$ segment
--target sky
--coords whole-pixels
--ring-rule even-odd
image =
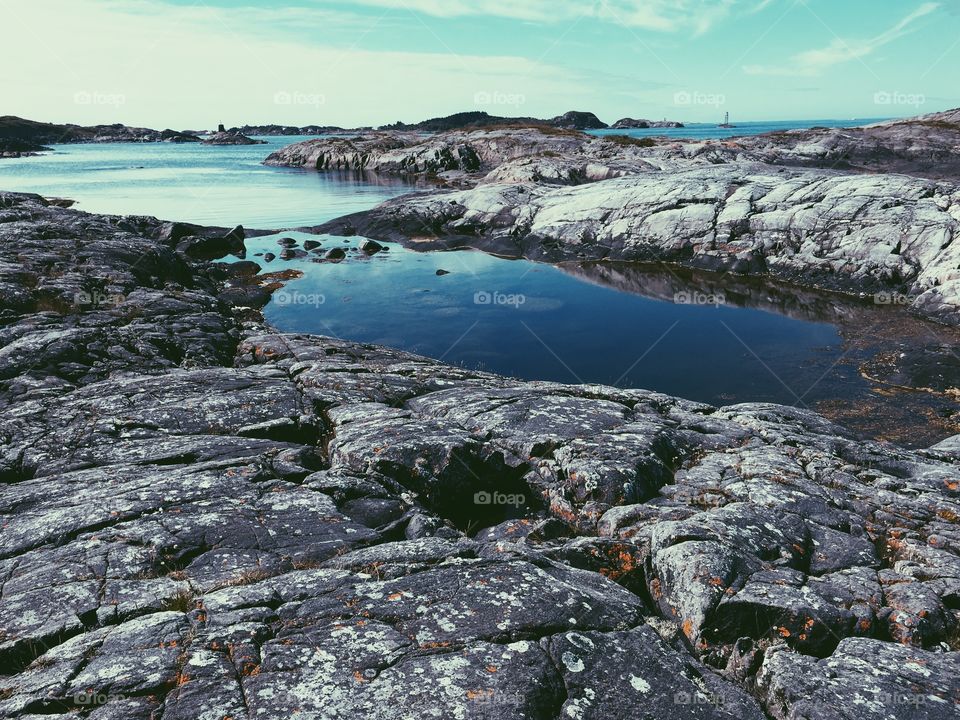
[[[415,121],[462,111],[483,110],[495,115],[550,117],[572,109],[593,111],[608,124],[625,117],[718,123],[728,111],[732,121],[907,117],[960,106],[960,0],[323,0],[124,0],[0,0],[2,86],[0,113],[53,122],[108,123],[204,130],[220,123],[362,126]]]

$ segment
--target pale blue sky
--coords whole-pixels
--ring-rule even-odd
[[[53,121],[110,122],[203,129],[217,123],[376,124],[481,109],[495,114],[551,116],[569,109],[592,110],[608,123],[624,116],[715,122],[728,110],[735,120],[865,118],[915,115],[960,106],[960,0],[435,0],[300,0],[293,2],[226,0],[0,0],[0,20],[8,30],[0,47],[0,60],[7,69],[0,113]]]

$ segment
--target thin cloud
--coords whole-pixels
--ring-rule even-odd
[[[752,75],[793,76],[817,76],[835,65],[867,57],[883,46],[907,34],[912,23],[936,11],[940,7],[940,3],[928,2],[921,5],[889,29],[873,38],[865,39],[846,39],[836,38],[826,47],[805,51],[793,56],[788,65],[748,65],[743,68],[746,73]]]
[[[633,29],[641,29],[662,32],[692,31],[696,34],[705,33],[717,23],[727,17],[737,5],[748,6],[747,0],[597,0],[590,2],[583,0],[352,0],[351,5],[415,12],[439,18],[478,17],[492,17],[541,23],[553,23],[574,20],[583,16]],[[322,5],[342,6],[342,0],[315,0]]]

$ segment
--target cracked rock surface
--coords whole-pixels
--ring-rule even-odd
[[[952,718],[960,716],[960,458],[954,440],[916,451],[856,439],[810,411],[766,404],[714,407],[647,391],[512,380],[385,348],[316,336],[277,333],[235,299],[252,295],[231,270],[199,260],[189,249],[224,240],[225,231],[95,215],[50,206],[35,195],[0,195],[0,334],[0,717],[121,719],[564,718]]]

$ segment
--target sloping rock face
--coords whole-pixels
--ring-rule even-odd
[[[895,295],[927,317],[953,324],[960,323],[960,256],[955,242],[960,224],[960,170],[954,166],[960,156],[955,112],[855,129],[816,129],[718,141],[672,142],[526,128],[448,132],[429,137],[385,133],[353,139],[321,139],[295,144],[271,154],[266,164],[332,170],[363,170],[395,175],[428,175],[464,189],[450,193],[435,192],[392,200],[370,211],[333,221],[315,230],[337,234],[361,233],[374,238],[416,243],[419,248],[470,246],[502,254],[554,261],[591,259],[659,261],[736,274],[769,275],[819,288],[859,293]]]
[[[960,608],[960,460],[951,443],[920,452],[850,439],[843,430],[807,411],[761,403],[718,408],[641,390],[514,381],[383,348],[314,336],[279,334],[230,302],[236,276],[185,253],[183,239],[224,233],[151,219],[96,216],[51,206],[35,196],[1,195],[4,341],[0,359],[0,716],[15,718],[474,718],[953,718],[960,707],[958,616]],[[51,299],[74,293],[84,280],[124,299],[62,307]]]
[[[725,272],[770,275],[824,288],[868,293],[887,292],[903,294],[924,314],[955,324],[960,318],[960,186],[896,175],[853,175],[772,168],[767,165],[729,164],[663,172],[643,172],[572,187],[558,187],[541,183],[493,182],[453,193],[420,195],[390,201],[373,210],[330,222],[320,230],[337,233],[349,231],[389,240],[435,238],[437,246],[468,245],[505,254],[555,261],[581,259],[654,260]]]
[[[957,180],[960,176],[960,111],[954,110],[945,113],[931,114],[908,120],[891,121],[861,128],[817,129],[777,133],[738,140],[754,159],[781,164],[831,168],[867,172],[897,172],[935,179]]]

